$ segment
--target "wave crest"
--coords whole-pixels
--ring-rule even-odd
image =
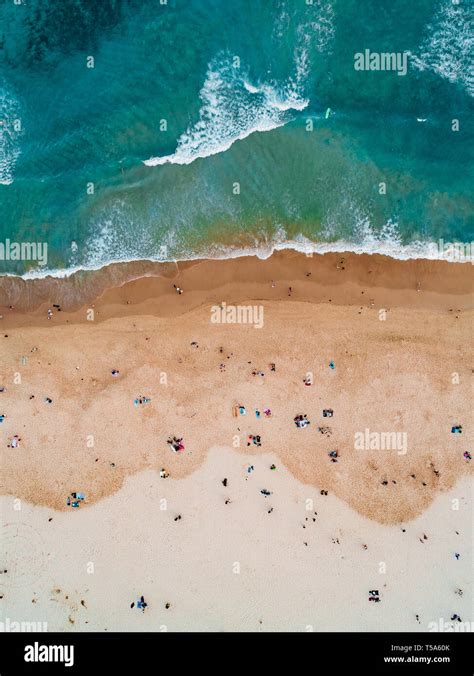
[[[434,21],[427,26],[427,37],[421,46],[419,55],[411,55],[412,66],[421,71],[430,70],[451,82],[461,84],[470,96],[474,96],[474,70],[472,66],[472,55],[474,48],[473,24],[469,8],[461,4],[456,5],[449,1],[445,0],[435,17]]]
[[[292,119],[291,111],[302,111],[308,104],[308,100],[304,96],[305,83],[308,70],[306,50],[302,49],[297,53],[295,73],[283,86],[273,83],[251,83],[242,68],[235,67],[230,56],[222,56],[216,59],[209,65],[204,84],[200,92],[200,98],[202,102],[198,121],[178,138],[176,151],[172,155],[153,157],[143,162],[149,167],[168,163],[179,164],[189,164],[195,160],[226,151],[235,141],[243,139],[255,132],[269,131],[283,125]]]
[[[21,131],[17,129],[17,122],[20,117],[20,107],[16,98],[5,88],[0,86],[0,184],[7,185],[13,183],[14,177],[13,173],[15,164],[20,153],[20,149],[18,143]]]

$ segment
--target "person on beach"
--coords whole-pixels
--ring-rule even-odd
[[[137,609],[141,609],[143,613],[148,605],[145,600],[143,595],[142,595],[136,604]],[[132,602],[130,606],[132,608],[136,607],[135,606],[135,602]]]
[[[306,414],[300,414],[296,416],[295,415],[294,421],[295,425],[299,428],[304,428],[310,424],[310,422],[308,419]]]
[[[177,453],[182,451],[185,448],[183,443],[182,442],[182,438],[177,438],[174,436],[169,438],[167,442],[173,452]]]
[[[150,403],[151,402],[151,398],[140,395],[134,400],[134,406],[143,405]]]

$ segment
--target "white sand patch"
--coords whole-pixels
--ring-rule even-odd
[[[48,630],[207,631],[334,631],[427,631],[429,623],[448,619],[456,612],[464,622],[471,621],[472,598],[471,585],[472,481],[465,477],[448,493],[442,493],[417,520],[398,526],[384,526],[366,519],[331,494],[322,497],[317,489],[299,483],[273,455],[247,456],[225,448],[213,448],[203,466],[184,480],[162,479],[152,470],[128,478],[122,490],[92,506],[64,513],[25,504],[15,512],[13,497],[0,498],[3,534],[0,585],[0,620],[48,622]],[[149,606],[144,613],[129,605],[143,594]],[[368,591],[379,590],[381,603],[368,602]],[[264,498],[260,489],[267,489],[273,494]],[[305,509],[307,499],[313,501],[313,509]],[[453,509],[453,500],[459,500],[459,510]],[[250,464],[256,469],[249,475],[246,470]],[[92,562],[94,573],[86,572]],[[454,592],[461,587],[462,597]]]

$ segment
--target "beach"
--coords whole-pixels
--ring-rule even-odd
[[[2,577],[2,620],[37,622],[37,628],[49,631],[151,631],[155,632],[196,631],[304,632],[363,631],[442,632],[455,630],[458,623],[449,621],[456,612],[472,630],[472,608],[470,538],[472,523],[471,480],[465,477],[451,490],[440,494],[421,516],[406,524],[386,526],[360,516],[334,495],[321,496],[318,490],[296,480],[274,454],[243,456],[227,448],[214,446],[202,467],[183,480],[163,479],[150,469],[127,478],[122,489],[91,507],[72,514],[25,504],[20,512],[12,510],[12,498],[0,498],[8,556],[7,565],[15,573]],[[143,594],[148,604],[145,612],[129,607]],[[368,590],[379,590],[381,601],[376,604],[368,602]],[[259,493],[265,487],[273,493],[267,499]],[[452,510],[452,500],[459,500],[459,511]],[[256,468],[250,476],[247,471],[249,464]]]
[[[1,360],[2,520],[9,564],[0,581],[4,617],[40,617],[56,629],[154,629],[166,624],[169,630],[345,630],[357,628],[381,631],[427,630],[427,623],[456,614],[471,622],[472,595],[470,585],[472,510],[472,436],[470,343],[472,335],[472,266],[429,260],[400,261],[376,255],[334,254],[308,256],[285,250],[263,260],[253,257],[162,264],[139,262],[59,279],[1,278]],[[149,605],[143,614],[129,605],[143,593]],[[27,573],[32,560],[42,574],[33,580]],[[378,590],[381,602],[369,603],[369,590]],[[242,573],[232,577],[232,565],[240,560]],[[298,415],[310,422],[297,427]],[[379,572],[379,562],[386,562],[386,573]],[[97,572],[86,573],[91,561]]]

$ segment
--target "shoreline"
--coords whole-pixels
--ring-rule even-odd
[[[381,247],[371,251],[365,249],[361,246],[352,248],[346,245],[350,242],[341,242],[340,246],[333,247],[329,244],[315,245],[315,248],[300,246],[296,243],[289,242],[281,246],[275,245],[268,249],[260,248],[231,248],[219,255],[212,254],[206,255],[197,254],[189,257],[165,259],[145,257],[108,260],[94,266],[87,266],[81,265],[64,268],[43,269],[38,267],[26,272],[19,274],[11,272],[0,272],[0,279],[6,277],[17,277],[27,281],[31,281],[49,278],[66,279],[74,275],[82,273],[96,273],[113,265],[125,266],[142,263],[160,265],[195,262],[206,260],[220,261],[251,257],[255,257],[264,261],[279,252],[291,252],[302,254],[307,257],[322,256],[329,254],[363,255],[370,256],[379,255],[397,261],[437,261],[458,264],[473,264],[470,254],[456,257],[428,255],[428,251],[422,252],[416,249],[409,253],[409,247],[405,247],[408,251],[403,255],[397,255],[387,247]],[[457,246],[473,248],[474,242],[457,243]],[[434,241],[429,250],[437,248]],[[1,258],[1,263],[11,259]]]
[[[139,301],[140,289],[148,284],[155,295],[168,296],[176,279],[185,291],[190,284],[194,294],[200,292],[200,298],[192,305],[184,302],[185,309],[196,306],[220,287],[224,287],[231,280],[240,281],[245,288],[239,297],[244,298],[250,283],[258,286],[258,299],[281,297],[265,288],[273,281],[299,284],[298,299],[316,302],[329,302],[329,296],[323,290],[334,288],[334,304],[356,304],[360,301],[358,290],[348,288],[352,284],[367,292],[380,288],[403,291],[403,297],[394,297],[390,293],[390,301],[406,307],[436,306],[437,301],[428,300],[430,293],[450,299],[450,303],[464,309],[471,306],[469,297],[473,292],[470,264],[426,259],[398,260],[379,254],[333,253],[308,255],[285,249],[264,259],[254,256],[220,259],[201,259],[161,263],[149,261],[136,261],[128,263],[113,263],[97,270],[81,270],[67,277],[45,277],[28,279],[18,276],[0,276],[0,312],[12,319],[9,307],[13,306],[16,313],[41,314],[49,304],[58,304],[71,313],[71,322],[80,321],[76,311],[82,306],[94,303],[112,303],[130,290],[130,304],[135,305]],[[411,292],[424,296],[422,304]],[[166,309],[161,308],[160,314],[166,315]],[[209,285],[209,275],[214,281]]]
[[[261,260],[265,260],[278,253],[284,252],[301,254],[308,257],[331,254],[346,255],[382,256],[397,261],[437,261],[458,264],[473,263],[472,254],[474,247],[474,242],[445,242],[442,238],[437,242],[431,240],[423,241],[418,240],[406,245],[391,240],[379,239],[374,235],[372,242],[365,245],[343,240],[331,242],[315,242],[304,237],[287,240],[277,240],[271,243],[263,242],[259,245],[232,244],[218,245],[208,251],[180,258],[147,258],[146,256],[112,260],[107,260],[92,266],[81,265],[58,268],[37,267],[24,273],[0,272],[0,279],[7,277],[19,278],[28,281],[35,281],[47,278],[58,279],[66,279],[77,274],[97,273],[113,265],[127,266],[141,264],[163,265],[197,262],[207,260],[222,261],[250,257],[255,257]],[[2,258],[1,263],[11,259]],[[5,242],[12,242],[8,237]]]

